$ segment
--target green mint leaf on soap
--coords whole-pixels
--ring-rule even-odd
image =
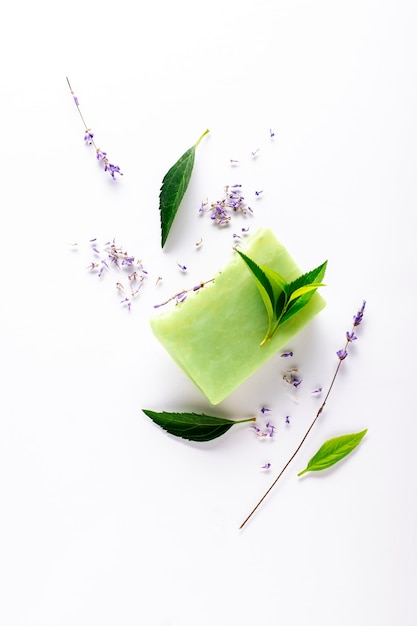
[[[273,284],[264,270],[250,258],[236,248],[236,251],[244,261],[251,271],[266,309],[268,317],[268,329],[264,341],[268,338],[269,333],[273,323],[275,306],[277,295]]]
[[[231,420],[223,418],[201,414],[183,412],[179,413],[165,412],[158,412],[142,409],[145,414],[157,424],[171,434],[188,440],[204,442],[214,439],[222,435],[230,429],[233,425],[246,422],[255,421],[256,418],[250,418],[242,420]]]
[[[315,291],[324,284],[320,282],[324,276],[327,265],[327,261],[316,268],[306,273],[289,283],[277,272],[271,268],[259,265],[252,259],[237,249],[235,249],[252,273],[266,309],[268,317],[268,327],[263,340],[260,345],[263,345],[274,336],[280,325],[302,309],[310,300]]]
[[[298,474],[298,477],[309,471],[321,471],[335,464],[348,455],[359,445],[368,430],[366,429],[357,433],[344,435],[327,440],[310,460],[305,469]]]
[[[163,178],[159,199],[159,205],[161,224],[161,246],[164,247],[166,241],[176,214],[189,184],[194,164],[196,148],[205,135],[210,131],[207,129],[192,147],[187,150],[180,158],[169,170]]]
[[[321,264],[321,265],[297,278],[288,285],[288,288],[290,295],[287,307],[281,318],[281,323],[287,320],[303,308],[310,300],[317,288],[325,285],[321,282],[324,277],[327,266],[327,261]]]

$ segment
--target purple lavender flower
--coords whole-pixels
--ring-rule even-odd
[[[91,145],[93,142],[94,135],[90,128],[85,130],[84,141],[89,145]]]
[[[118,173],[119,175],[123,175],[121,171],[119,166],[116,166],[112,164],[110,164],[106,157],[104,160],[105,168],[104,166],[104,171],[109,171],[110,175],[112,176],[113,180],[116,180],[115,175],[115,173]]]
[[[119,166],[114,165],[110,163],[107,157],[107,153],[96,147],[94,140],[94,134],[90,128],[88,128],[80,109],[78,99],[75,95],[70,83],[68,77],[66,77],[67,82],[75,104],[77,108],[85,129],[84,132],[84,142],[88,145],[93,145],[96,149],[96,157],[98,161],[103,161],[104,165],[104,171],[108,171],[113,179],[116,180],[115,174],[123,175],[121,171]]]
[[[345,349],[341,349],[336,352],[336,353],[338,357],[341,361],[345,359],[348,355],[348,353]]]
[[[293,368],[289,370],[283,376],[283,380],[289,384],[293,385],[296,388],[302,383],[302,379],[298,376],[298,370],[297,368]]]
[[[245,215],[253,210],[244,202],[244,198],[241,194],[240,190],[242,186],[241,184],[236,184],[229,186],[229,185],[225,187],[225,197],[222,199],[215,202],[211,203],[210,207],[211,219],[219,226],[225,226],[230,222],[231,218],[230,211],[237,213],[239,212]],[[203,203],[201,206],[200,211],[205,210],[207,203]]]
[[[97,148],[96,155],[97,160],[106,160],[107,155],[108,154],[100,149],[98,149]]]
[[[262,414],[266,414],[264,413],[269,412],[272,410],[264,406],[262,406],[262,408],[260,410]]]
[[[126,304],[129,311],[131,310],[131,300],[127,297],[120,301],[121,304]]]
[[[133,265],[135,261],[135,257],[131,256],[129,256],[125,254],[125,255],[122,260],[121,265],[123,265],[132,266]]]
[[[268,470],[271,468],[271,464],[272,463],[269,462],[265,463],[262,467],[261,465],[261,469]]]
[[[288,414],[285,418],[285,420],[286,424],[290,424],[290,418]]]
[[[366,302],[364,299],[361,307],[354,317],[353,319],[354,321],[354,326],[358,326],[362,321],[364,313]]]
[[[275,433],[276,428],[272,423],[268,422],[265,427],[269,429],[269,437],[273,437]]]
[[[351,342],[357,339],[357,336],[352,332],[346,331],[346,338],[348,342]]]

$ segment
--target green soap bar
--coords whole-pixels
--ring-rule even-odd
[[[268,326],[267,313],[253,276],[243,260],[237,254],[215,278],[214,282],[195,292],[172,310],[160,313],[151,319],[151,326],[155,335],[174,360],[203,392],[212,404],[218,404],[279,350],[317,314],[325,305],[323,298],[316,292],[305,307],[282,325],[272,339],[260,346]],[[258,264],[267,266],[277,271],[289,282],[303,274],[287,251],[269,229],[261,228],[249,238],[243,251]]]

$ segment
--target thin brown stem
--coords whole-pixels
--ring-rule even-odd
[[[69,80],[67,76],[66,79],[71,93],[73,97],[76,107],[84,126],[85,130],[86,131],[90,130],[83,116],[79,105],[78,100],[72,88]],[[91,139],[90,142],[94,147],[95,148],[97,152],[98,150],[97,146],[93,139]]]
[[[243,528],[248,521],[257,510],[276,484],[297,454],[304,443],[323,410],[334,384],[343,360],[339,358],[339,360],[323,401],[314,418],[294,452],[285,464],[273,482],[240,526],[239,530]],[[344,346],[344,351],[348,347],[349,339]]]

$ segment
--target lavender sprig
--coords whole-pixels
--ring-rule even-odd
[[[276,478],[240,526],[239,529],[242,529],[259,507],[271,491],[287,468],[293,460],[299,451],[322,412],[325,406],[334,384],[342,363],[348,355],[347,347],[352,341],[357,339],[353,332],[355,328],[362,323],[366,301],[364,300],[361,307],[353,318],[353,325],[352,330],[346,332],[346,342],[344,347],[336,352],[338,358],[338,362],[334,373],[325,397],[312,422],[297,447]]]
[[[121,171],[120,172],[120,167],[110,163],[106,153],[100,148],[98,148],[94,140],[94,134],[91,128],[88,127],[82,114],[80,108],[79,101],[73,90],[69,81],[68,77],[66,77],[67,82],[75,104],[84,126],[84,140],[87,145],[93,145],[96,151],[96,156],[97,160],[102,162],[104,166],[104,171],[109,173],[113,180],[116,180],[115,174],[123,175]]]
[[[180,304],[186,300],[188,293],[198,291],[208,284],[214,282],[214,278],[205,281],[200,283],[189,289],[181,291],[163,302],[159,304],[154,305],[154,308],[158,308],[164,306],[170,302],[174,300],[176,301],[176,305]]]

